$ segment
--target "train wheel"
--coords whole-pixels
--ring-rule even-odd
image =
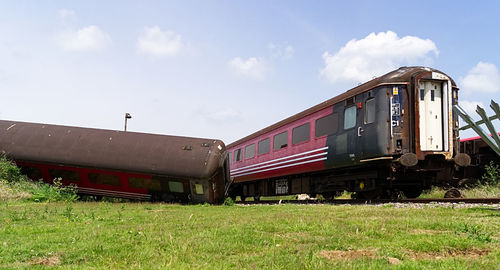
[[[254,201],[259,202],[261,200],[261,196],[254,196],[253,199],[254,197]]]
[[[420,196],[423,190],[421,188],[415,187],[417,188],[406,190],[402,190],[403,193],[405,197],[410,198],[416,198]]]
[[[246,196],[240,196],[240,199],[243,203],[246,199]]]
[[[372,200],[380,198],[381,194],[381,190],[379,189],[375,189],[375,190],[359,192],[355,192],[357,193],[356,199]]]

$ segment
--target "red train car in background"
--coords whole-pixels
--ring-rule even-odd
[[[217,140],[150,134],[42,124],[0,120],[0,151],[15,162],[31,178],[35,180],[41,179],[50,183],[57,178],[61,178],[64,185],[74,184],[80,194],[115,197],[144,200],[221,203],[224,199],[225,186],[229,178],[229,171],[224,142]]]
[[[492,162],[495,164],[500,165],[500,156],[496,154],[494,150],[485,143],[481,138],[482,137],[477,136],[477,137],[466,138],[460,140],[460,152],[469,155],[471,158],[471,162],[470,166],[465,167],[460,170],[456,175],[457,178],[460,179],[458,185],[461,186],[473,185],[477,184],[478,180],[482,178],[485,173],[485,166]]]

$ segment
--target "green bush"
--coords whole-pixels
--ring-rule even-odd
[[[229,197],[227,197],[224,202],[224,205],[227,206],[231,206],[235,205],[234,201]]]
[[[73,186],[63,186],[60,179],[55,179],[52,185],[42,181],[36,182],[32,181],[26,176],[22,174],[20,169],[11,161],[2,154],[0,157],[0,181],[9,188],[3,190],[6,194],[0,193],[0,197],[4,196],[6,198],[0,198],[0,199],[13,198],[26,200],[30,201],[41,202],[66,201],[74,201],[78,199],[76,192],[76,188]]]
[[[11,161],[4,156],[6,155],[0,155],[0,180],[5,180],[8,182],[13,182],[22,180],[22,175],[20,169]]]
[[[500,167],[492,161],[491,160],[489,164],[485,166],[485,173],[482,177],[481,182],[484,185],[498,185],[500,182]]]

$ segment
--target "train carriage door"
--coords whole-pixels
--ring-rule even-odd
[[[421,151],[443,151],[443,139],[442,104],[442,83],[434,81],[419,81],[419,117],[420,139],[420,147]]]

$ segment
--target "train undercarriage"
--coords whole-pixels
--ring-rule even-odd
[[[325,199],[333,199],[345,191],[353,192],[353,197],[359,199],[377,199],[381,198],[394,199],[403,195],[408,198],[416,198],[425,190],[437,185],[453,185],[453,177],[454,165],[447,161],[441,155],[431,156],[412,167],[406,167],[397,162],[385,160],[346,168],[338,168],[314,173],[310,173],[251,181],[234,183],[229,190],[229,196],[234,199],[239,195],[243,201],[250,196],[257,200],[264,196],[282,196],[300,194],[307,194],[312,198],[322,195]]]

